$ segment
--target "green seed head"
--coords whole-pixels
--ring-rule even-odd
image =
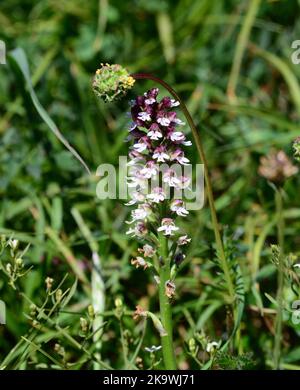
[[[299,137],[295,139],[293,143],[293,147],[294,157],[296,160],[300,162],[300,137]]]
[[[117,64],[110,65],[108,64],[101,64],[101,68],[97,69],[96,73],[94,77],[92,86],[95,94],[106,102],[111,102],[122,97],[133,87],[135,80],[128,72],[125,68]]]
[[[17,258],[16,261],[16,265],[18,269],[19,269],[23,268],[24,264],[22,259],[21,258]]]
[[[88,330],[88,324],[87,320],[83,317],[81,317],[80,320],[81,331],[84,333],[86,333]]]
[[[196,351],[196,342],[194,338],[191,338],[188,343],[189,346],[189,350],[193,355]]]
[[[94,318],[95,317],[95,313],[94,308],[92,305],[89,305],[88,308],[88,313],[91,318]]]

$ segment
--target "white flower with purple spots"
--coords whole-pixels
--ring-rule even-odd
[[[178,131],[173,131],[175,132],[171,132],[170,137],[170,139],[174,142],[182,142],[184,141],[186,137],[185,136],[182,132]]]
[[[182,246],[187,244],[190,243],[191,239],[192,238],[190,238],[186,235],[182,235],[184,236],[180,236],[177,241],[178,246]]]
[[[155,161],[154,161],[151,160],[146,163],[145,167],[144,167],[140,170],[140,174],[145,178],[149,179],[152,177],[156,177],[158,173],[159,169]]]
[[[139,253],[143,253],[144,257],[148,257],[152,258],[155,255],[156,251],[153,247],[154,246],[148,245],[150,244],[146,244],[142,247],[144,248],[139,248],[138,251]]]
[[[171,99],[171,107],[176,107],[180,105],[179,101],[174,100],[176,99]]]
[[[146,121],[150,121],[151,119],[151,115],[149,113],[145,112],[141,112],[137,114],[139,115],[137,116],[139,120],[146,122]]]
[[[126,233],[128,235],[136,236],[139,237],[143,237],[147,235],[148,233],[148,229],[145,223],[143,222],[137,222],[135,226],[134,227],[129,229]]]
[[[184,206],[184,202],[181,200],[173,200],[171,203],[170,207],[171,211],[175,212],[178,215],[184,217],[188,215],[189,213]]]
[[[172,121],[174,122],[178,125],[183,126],[185,125],[185,122],[182,121],[178,118],[176,118]]]
[[[145,103],[148,105],[151,105],[155,103],[156,101],[156,99],[152,97],[147,98],[145,99]]]
[[[154,129],[152,130],[151,130],[147,133],[148,137],[152,140],[158,140],[163,137],[163,135],[159,129]]]
[[[173,169],[169,168],[163,173],[163,177],[162,178],[163,182],[167,184],[171,187],[176,187],[180,182],[178,178],[177,177],[176,173]]]
[[[130,206],[140,202],[144,202],[146,198],[145,195],[140,192],[134,192],[130,194],[132,199],[127,203],[124,205],[129,206]]]
[[[183,200],[177,195],[175,200],[173,194],[180,190],[189,188],[191,180],[188,176],[181,176],[177,170],[182,165],[189,165],[189,160],[184,153],[183,146],[190,146],[191,142],[187,139],[183,131],[177,131],[177,126],[185,125],[171,108],[179,106],[179,102],[167,96],[158,101],[157,98],[159,89],[153,88],[142,96],[138,96],[134,101],[131,107],[131,114],[133,122],[130,128],[128,140],[134,140],[134,144],[131,149],[130,154],[128,186],[133,188],[131,199],[127,204],[136,205],[131,214],[130,228],[127,233],[140,239],[144,245],[138,249],[138,256],[130,262],[135,266],[145,269],[155,265],[161,252],[156,248],[158,236],[162,234],[167,236],[167,248],[175,248],[173,263],[178,265],[186,256],[178,249],[191,241],[186,234],[179,234],[179,228],[175,223],[176,217],[184,217],[189,215]],[[165,286],[165,293],[168,298],[172,298],[175,291],[173,280],[168,280]],[[177,191],[170,191],[171,187]],[[158,282],[158,275],[154,276]],[[173,198],[167,199],[170,194]],[[153,188],[150,193],[148,188]]]
[[[136,188],[137,192],[138,191],[141,189],[146,189],[148,185],[148,183],[147,179],[140,175],[135,174],[137,175],[133,176],[131,176],[127,178],[127,186],[130,188]]]
[[[164,201],[166,199],[166,195],[162,187],[157,187],[153,189],[152,193],[148,194],[147,197],[149,200],[155,203],[159,203]]]
[[[158,161],[159,162],[165,162],[165,161],[170,159],[170,157],[166,152],[166,147],[164,146],[160,146],[155,149],[152,157]]]
[[[134,150],[140,153],[145,152],[143,151],[147,150],[150,145],[150,143],[147,137],[141,137],[138,142],[133,145]]]
[[[167,236],[171,236],[175,234],[173,233],[179,230],[179,229],[175,224],[172,218],[163,218],[161,224],[161,226],[156,230],[159,232],[163,232],[163,234]]]
[[[146,203],[138,206],[139,207],[131,212],[132,220],[130,223],[133,223],[139,220],[145,220],[152,214],[152,210],[150,206]]]
[[[157,122],[162,126],[166,126],[165,127],[170,125],[171,122],[169,118],[165,117],[161,117],[157,118]]]
[[[185,176],[180,176],[179,178],[178,176],[178,181],[175,186],[175,188],[180,190],[187,189],[190,187],[191,179],[189,177]]]
[[[190,163],[189,159],[186,158],[183,151],[181,149],[177,149],[171,153],[170,158],[173,161],[177,161],[182,165],[189,165]]]

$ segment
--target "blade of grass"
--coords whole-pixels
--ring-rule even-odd
[[[32,84],[30,75],[29,66],[25,52],[22,48],[18,48],[9,53],[9,58],[14,67],[18,69],[18,70],[22,75],[26,85],[26,88],[31,98],[33,104],[41,118],[42,118],[49,128],[55,135],[72,154],[84,167],[89,174],[91,173],[87,165],[78,153],[69,143],[63,136],[54,122],[50,117],[47,112],[44,108],[39,101],[35,92]]]
[[[99,245],[95,240],[89,228],[85,222],[82,216],[77,208],[73,207],[71,212],[82,234],[89,244],[92,252],[93,267],[92,274],[92,304],[95,311],[95,318],[93,321],[93,326],[94,334],[93,338],[95,345],[95,352],[99,358],[102,345],[101,339],[102,337],[103,331],[102,327],[103,323],[103,319],[101,315],[105,309],[105,285],[101,273],[101,262],[99,254]],[[97,362],[94,366],[95,369],[99,369]]]
[[[230,104],[235,104],[237,100],[236,97],[236,89],[243,58],[245,50],[246,49],[253,24],[260,5],[261,0],[250,0],[248,10],[243,23],[238,37],[232,66],[227,88],[227,93]]]
[[[281,73],[289,89],[291,96],[292,100],[294,101],[295,107],[300,116],[300,86],[297,78],[291,69],[285,61],[274,54],[260,48],[252,43],[248,45],[250,49],[253,53],[258,55],[264,59]]]
[[[86,284],[88,284],[88,281],[84,273],[80,267],[79,263],[75,257],[72,252],[59,237],[57,233],[50,227],[46,225],[45,232],[52,241],[57,247],[58,250],[63,254],[74,273],[78,278],[81,281]]]

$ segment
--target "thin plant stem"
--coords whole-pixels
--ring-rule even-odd
[[[200,136],[195,124],[184,102],[172,87],[164,81],[153,75],[145,73],[140,73],[131,75],[135,79],[148,79],[156,82],[162,85],[180,104],[181,109],[191,129],[194,138],[198,153],[202,162],[204,165],[204,172],[206,184],[206,190],[210,208],[217,249],[217,253],[224,275],[231,304],[233,304],[235,297],[234,285],[231,278],[229,267],[227,262],[219,229],[219,225],[216,212],[211,182],[208,170],[207,162]]]
[[[275,326],[274,353],[274,369],[280,369],[281,349],[282,337],[282,324],[283,300],[284,278],[283,264],[284,258],[284,225],[283,208],[282,193],[281,188],[280,190],[276,190],[275,197],[277,220],[277,237],[279,249],[279,258],[277,284],[278,282],[277,297],[277,301],[278,305]]]
[[[173,344],[173,329],[171,307],[169,299],[165,292],[165,286],[166,282],[170,279],[170,260],[168,252],[168,241],[166,237],[162,233],[159,235],[159,239],[160,247],[159,245],[160,258],[161,262],[159,275],[160,279],[159,286],[159,293],[160,315],[162,324],[167,334],[161,337],[163,357],[165,369],[170,370],[176,370],[176,362]]]

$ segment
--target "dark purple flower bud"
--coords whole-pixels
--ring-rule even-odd
[[[159,105],[159,106],[160,111],[162,109],[167,109],[172,107],[172,103],[170,98],[168,97],[163,97]]]
[[[135,150],[131,150],[129,153],[129,157],[132,158],[141,157],[142,155],[138,152]]]
[[[141,111],[141,107],[138,105],[134,105],[131,109],[131,115],[134,122],[137,126],[141,126],[143,125],[143,121],[141,121],[138,117],[138,115]]]
[[[182,263],[186,256],[181,252],[178,252],[175,256],[174,261],[177,267]]]
[[[131,131],[130,132],[128,136],[125,141],[127,142],[134,139],[139,139],[144,136],[145,136],[145,132],[142,131],[137,129],[135,129]]]
[[[137,96],[136,98],[136,102],[135,100],[137,106],[142,107],[144,107],[145,101],[145,97],[143,96]]]
[[[152,98],[155,99],[155,102],[159,92],[159,89],[157,88],[153,88],[149,90],[143,95],[147,98],[150,99]]]

